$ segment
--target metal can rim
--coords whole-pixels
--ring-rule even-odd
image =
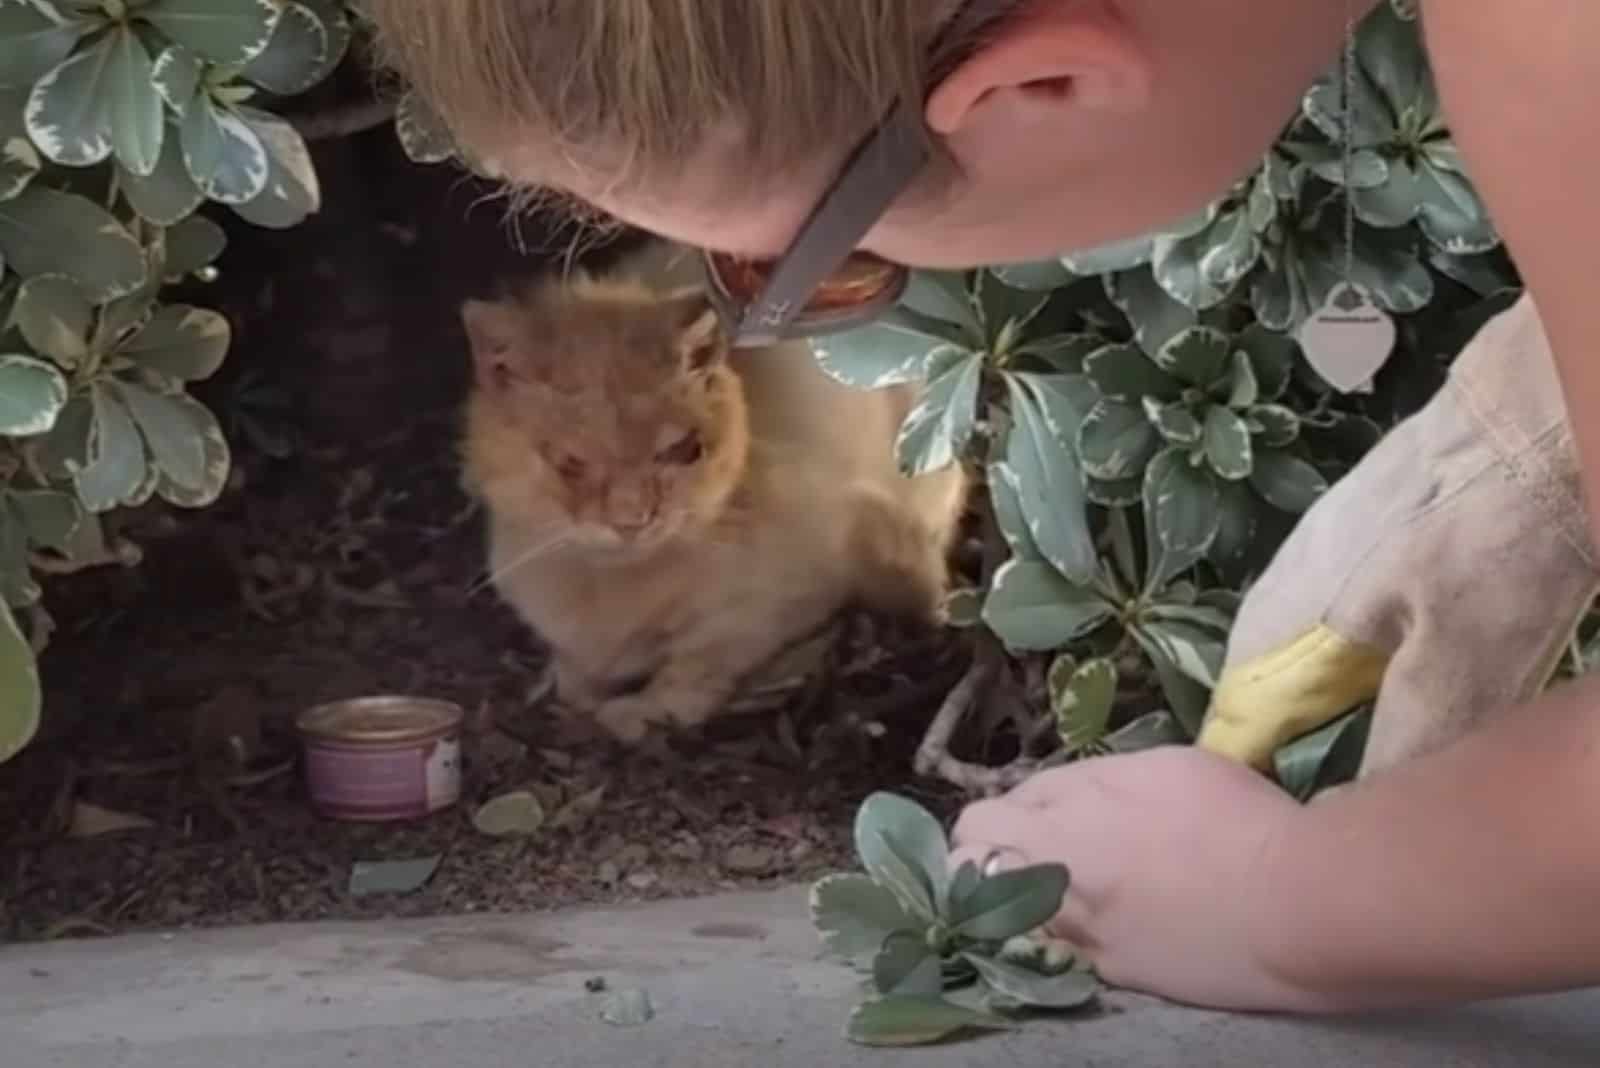
[[[356,745],[427,741],[450,733],[460,727],[464,719],[464,710],[457,704],[447,700],[395,694],[382,694],[324,702],[307,709],[297,718],[296,729],[306,738]]]

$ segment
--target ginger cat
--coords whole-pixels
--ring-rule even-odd
[[[663,273],[650,268],[656,285],[625,273],[537,284],[515,298],[466,301],[461,312],[476,370],[463,443],[464,483],[488,512],[489,563],[497,591],[551,649],[558,701],[627,743],[642,739],[650,725],[693,727],[720,713],[753,671],[854,604],[900,619],[937,624],[947,579],[947,555],[966,499],[966,475],[957,467],[913,479],[900,475],[893,458],[893,437],[918,396],[915,386],[861,392],[826,377],[804,342],[730,352],[720,322],[698,287],[661,289]]]

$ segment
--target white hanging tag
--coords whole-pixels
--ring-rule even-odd
[[[1326,301],[1300,328],[1298,339],[1309,363],[1333,387],[1343,393],[1370,392],[1372,379],[1392,353],[1396,339],[1396,328],[1389,316],[1355,283],[1345,282],[1334,287]]]

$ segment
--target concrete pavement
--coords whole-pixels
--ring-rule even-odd
[[[1523,1000],[1396,1018],[1309,1022],[1203,1013],[1113,994],[1100,1014],[932,1049],[869,1051],[841,1038],[856,982],[848,970],[819,957],[801,886],[779,890],[625,908],[517,916],[259,927],[0,948],[0,1068],[543,1068],[713,1068],[758,1065],[762,1068],[912,1064],[929,1068],[1039,1066],[1231,1068],[1362,1065],[1533,1068],[1600,1065],[1600,993]],[[611,989],[644,988],[654,1006],[655,1018],[635,1027],[615,1027],[599,1018],[604,995],[585,991],[585,980],[602,976]]]

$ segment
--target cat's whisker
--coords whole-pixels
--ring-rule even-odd
[[[557,550],[572,540],[570,532],[562,531],[547,537],[536,541],[513,559],[472,585],[467,592],[467,596],[474,596],[483,589],[503,579],[513,572],[527,565],[545,554]]]

